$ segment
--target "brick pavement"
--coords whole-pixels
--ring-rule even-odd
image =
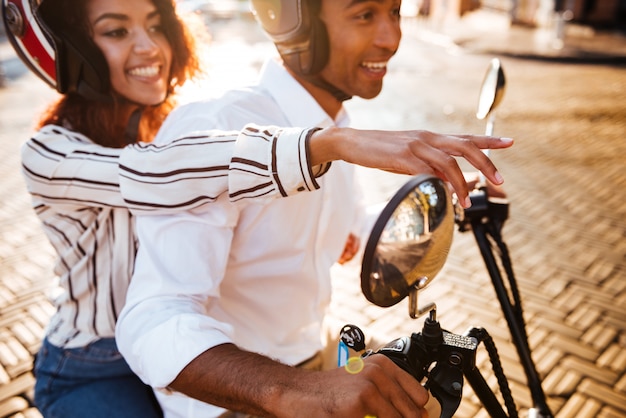
[[[38,349],[44,328],[54,309],[47,297],[47,291],[51,284],[53,257],[52,251],[43,234],[30,206],[30,201],[20,174],[19,147],[31,130],[33,113],[24,110],[39,108],[52,96],[32,75],[8,81],[6,88],[0,90],[0,138],[1,149],[0,176],[2,183],[0,217],[0,416],[10,416],[39,417],[39,413],[29,405],[30,393],[34,379],[31,374],[32,356]],[[15,75],[16,68],[5,54],[3,62],[9,75]]]
[[[529,61],[502,57],[507,79],[505,98],[497,114],[496,133],[517,139],[511,151],[495,152],[493,156],[505,178],[511,204],[510,218],[504,229],[504,238],[509,247],[522,297],[533,356],[552,410],[559,417],[626,417],[626,240],[625,160],[626,104],[621,98],[626,92],[626,70],[622,67],[582,64],[572,65],[550,60]],[[492,55],[474,56],[454,49],[444,65],[401,55],[379,101],[384,103],[387,116],[383,120],[365,109],[368,105],[376,109],[376,104],[357,103],[355,108],[365,116],[355,121],[366,126],[383,123],[385,128],[414,126],[416,119],[424,128],[439,131],[481,132],[482,126],[472,119],[481,72]],[[421,296],[423,302],[436,301],[441,326],[460,334],[471,326],[484,326],[494,337],[517,403],[522,410],[532,406],[523,373],[483,262],[472,235],[457,233],[445,268]],[[359,285],[346,279],[359,274],[354,269],[338,274],[335,284],[350,296],[349,305],[339,292],[332,308],[341,320],[363,325],[367,333],[386,332],[391,338],[421,330],[421,322],[408,319],[406,301],[388,310],[370,307],[359,293]],[[482,417],[486,415],[468,386],[457,417]],[[493,388],[497,387],[484,352],[477,363]],[[415,95],[427,96],[432,105],[423,104]],[[427,113],[424,119],[415,118],[415,109]],[[473,87],[468,78],[477,80]]]
[[[613,67],[530,62],[504,58],[508,84],[495,132],[517,138],[514,150],[493,155],[504,175],[511,202],[511,216],[504,230],[522,295],[533,354],[552,408],[557,417],[626,417],[626,282],[625,278],[626,230],[626,174],[624,167],[626,120],[626,70]],[[0,92],[0,173],[2,180],[0,218],[0,417],[39,417],[38,412],[29,406],[32,385],[31,362],[52,307],[46,296],[52,280],[53,255],[33,215],[19,172],[18,150],[32,126],[28,110],[39,109],[53,94],[9,61],[10,82]],[[420,126],[431,130],[480,132],[482,124],[472,119],[475,92],[490,56],[451,54],[433,59],[414,60],[414,51],[425,52],[409,31],[380,98],[368,105],[357,100],[350,104],[357,125],[396,128]],[[459,334],[471,326],[484,326],[494,337],[519,408],[530,407],[528,391],[487,274],[471,234],[457,233],[445,268],[421,296],[422,302],[436,301],[442,326]],[[341,321],[360,324],[367,333],[397,337],[421,329],[421,320],[409,320],[405,301],[387,310],[367,304],[358,287],[356,265],[334,269],[335,294],[331,313]],[[390,194],[405,178],[365,170],[361,173],[370,186],[371,200]],[[457,417],[485,417],[485,413],[467,386]],[[496,388],[483,352],[478,359],[479,368]],[[386,112],[372,115],[368,109],[377,109],[376,102],[385,104]],[[0,54],[6,65],[8,56]]]

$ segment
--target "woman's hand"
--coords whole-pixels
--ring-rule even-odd
[[[468,185],[455,157],[461,157],[465,159],[495,185],[503,184],[503,179],[490,159],[482,150],[507,148],[513,145],[513,140],[509,138],[502,138],[479,135],[454,135],[440,134],[427,131],[378,131],[331,127],[315,132],[310,139],[311,164],[316,165],[335,160],[341,160],[367,167],[380,169],[394,173],[414,175],[419,174],[434,174],[451,184],[464,209],[472,205],[468,196]]]

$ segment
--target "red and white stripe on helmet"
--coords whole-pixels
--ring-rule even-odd
[[[47,29],[36,15],[36,9],[41,0],[2,0],[2,14],[7,31],[7,35],[12,45],[24,63],[38,76],[53,88],[57,88],[56,57],[56,49],[51,38],[47,33]]]

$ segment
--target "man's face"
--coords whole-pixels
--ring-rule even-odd
[[[329,62],[320,74],[325,80],[349,95],[370,99],[376,97],[381,90],[389,59],[395,54],[401,38],[400,19],[401,0],[322,0],[321,17],[325,24],[328,32],[330,45]]]

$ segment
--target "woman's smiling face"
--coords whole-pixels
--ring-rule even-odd
[[[108,64],[112,89],[119,95],[134,103],[147,106],[161,103],[167,96],[172,58],[172,49],[161,25],[161,17],[151,0],[88,0],[87,13],[92,33],[93,40],[103,53]]]

